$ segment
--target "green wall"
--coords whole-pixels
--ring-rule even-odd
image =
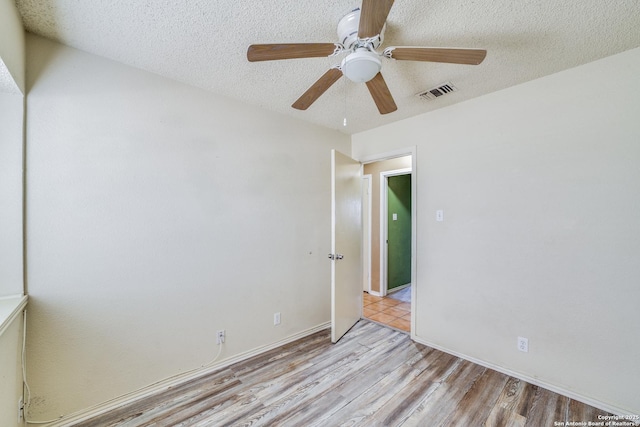
[[[388,178],[387,200],[388,204],[387,218],[388,224],[388,257],[387,280],[389,290],[406,284],[411,283],[411,174],[392,176]],[[397,214],[397,219],[393,220],[393,213]]]

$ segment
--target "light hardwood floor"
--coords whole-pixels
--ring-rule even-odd
[[[554,422],[579,421],[597,421],[597,416],[605,412],[516,379],[411,341],[407,334],[363,319],[336,344],[331,344],[328,329],[164,392],[75,426],[87,426],[336,426],[554,426]]]

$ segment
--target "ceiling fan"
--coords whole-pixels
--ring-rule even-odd
[[[343,75],[355,82],[365,82],[380,113],[385,114],[398,110],[396,104],[380,71],[382,66],[381,57],[398,60],[423,61],[475,65],[480,64],[486,56],[486,50],[477,49],[423,47],[388,47],[380,54],[376,50],[382,45],[385,22],[395,0],[362,0],[361,8],[354,9],[339,21],[337,29],[340,43],[300,43],[278,44],[258,44],[250,45],[247,52],[247,58],[250,62],[275,60],[334,56],[346,52],[350,52],[339,64],[332,67],[297,100],[293,103],[292,107],[304,111],[335,83]]]

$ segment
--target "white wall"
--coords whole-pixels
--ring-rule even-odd
[[[32,419],[46,419],[88,407],[206,363],[216,354],[215,331],[224,328],[228,335],[221,359],[280,340],[330,320],[329,262],[330,148],[350,152],[350,137],[255,108],[32,36],[28,36],[27,181],[28,268],[30,301],[28,343],[30,385],[33,393]],[[272,326],[273,312],[282,312],[282,325]]]
[[[638,305],[640,296],[640,60],[640,48],[599,61],[391,125],[352,136],[353,157],[360,158],[408,146],[417,146],[417,293],[416,334],[418,339],[520,374],[621,411],[640,413],[638,386],[640,351]],[[516,351],[517,336],[529,338],[529,354]],[[435,210],[444,209],[445,222],[435,222]]]
[[[25,57],[24,32],[21,21],[13,0],[0,0],[0,299],[10,295],[22,295],[24,291],[23,280],[23,232],[22,187],[23,123],[24,109],[23,96],[25,84]],[[7,312],[0,310],[0,347],[0,426],[18,426],[18,401],[22,395],[21,349],[22,339],[22,314],[18,316],[12,323],[8,323]]]
[[[0,297],[10,295],[21,295],[23,291],[23,267],[22,258],[23,254],[22,235],[22,170],[23,136],[23,96],[20,94],[0,93]]]
[[[18,426],[23,424],[18,422],[18,403],[22,393],[21,351],[22,347],[22,314],[19,314],[17,318],[9,324],[4,332],[0,334],[0,425],[4,427]]]
[[[24,32],[21,18],[13,0],[0,0],[0,92],[11,93],[24,93],[25,85],[25,47]]]
[[[11,310],[2,310],[7,299],[2,297],[23,295],[23,280],[22,209],[22,196],[23,98],[22,94],[6,93],[0,92],[0,325],[6,325],[6,329],[0,328],[0,426],[18,426],[18,401],[22,395],[22,376],[20,359],[22,339],[22,318],[21,314],[11,323],[6,323],[10,318]]]

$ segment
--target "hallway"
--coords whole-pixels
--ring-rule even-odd
[[[410,332],[411,328],[411,285],[399,291],[391,293],[384,297],[379,297],[371,295],[365,292],[363,296],[363,317],[405,332]]]

